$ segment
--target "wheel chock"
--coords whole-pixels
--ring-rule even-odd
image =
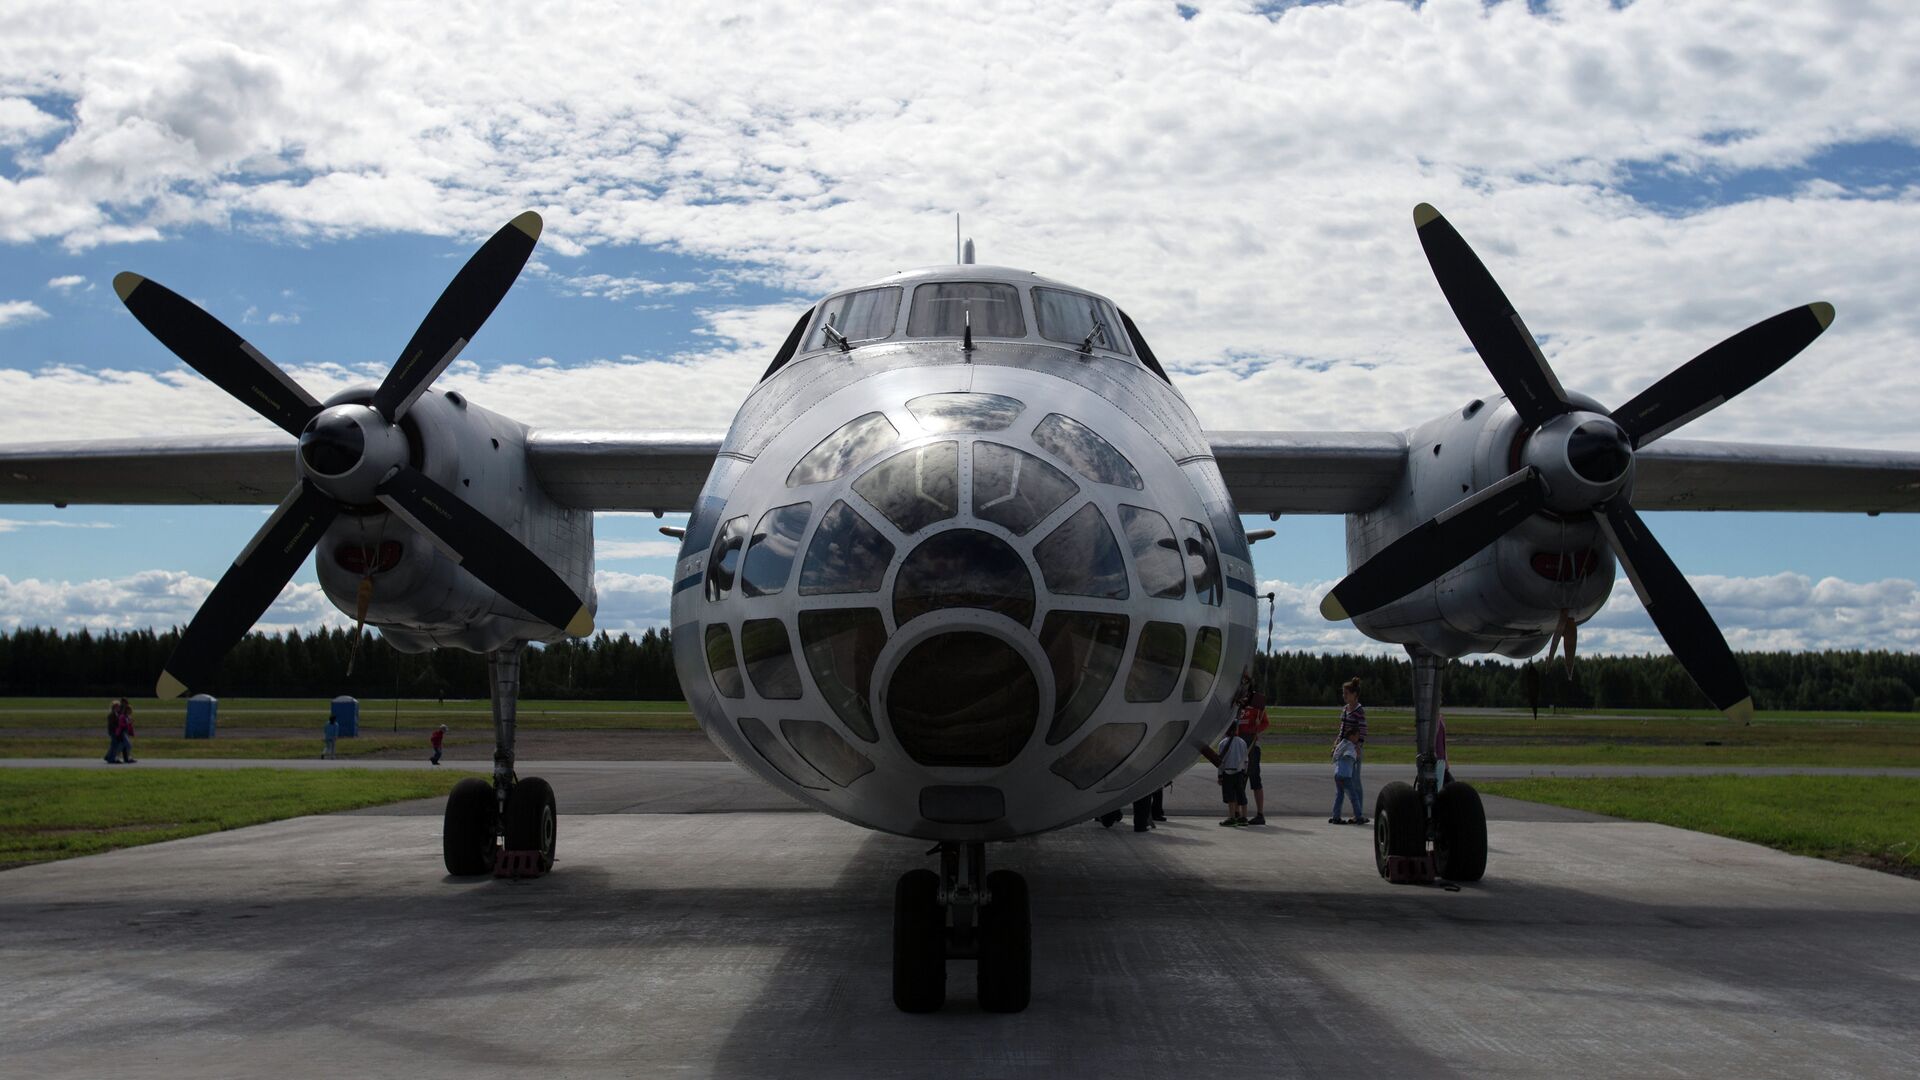
[[[537,850],[528,850],[518,851],[501,849],[497,854],[493,874],[494,878],[519,879],[541,877],[544,872],[541,866],[541,853]]]
[[[1387,879],[1390,884],[1405,884],[1432,885],[1436,878],[1435,860],[1430,853],[1417,856],[1389,856],[1386,861]]]

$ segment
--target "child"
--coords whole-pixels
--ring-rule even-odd
[[[442,754],[444,737],[447,730],[447,724],[441,724],[430,734],[430,742],[432,749],[431,764],[436,766],[440,764]]]

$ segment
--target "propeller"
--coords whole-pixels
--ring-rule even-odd
[[[1835,316],[1831,304],[1816,302],[1772,316],[1707,349],[1611,413],[1569,395],[1499,285],[1453,226],[1433,206],[1423,203],[1414,209],[1415,227],[1440,287],[1474,347],[1528,430],[1518,469],[1504,479],[1463,499],[1389,544],[1335,586],[1320,605],[1326,619],[1339,620],[1372,611],[1446,574],[1535,513],[1548,509],[1564,513],[1592,512],[1653,621],[1679,661],[1710,701],[1734,719],[1751,719],[1752,699],[1731,651],[1696,593],[1630,505],[1632,453],[1718,407],[1784,365],[1824,331]],[[1573,628],[1563,627],[1570,652]]]
[[[501,301],[530,256],[542,228],[541,217],[529,210],[502,227],[472,256],[434,304],[375,394],[371,405],[344,404],[325,407],[261,352],[200,307],[156,282],[127,271],[114,277],[115,290],[130,312],[177,356],[244,404],[299,439],[298,464],[300,479],[199,608],[159,677],[156,692],[162,698],[176,697],[208,679],[218,662],[267,609],[342,509],[382,504],[495,592],[574,637],[592,633],[592,617],[583,601],[545,562],[498,524],[409,464],[406,437],[396,425],[412,405],[457,356]],[[363,581],[360,618],[370,593]]]

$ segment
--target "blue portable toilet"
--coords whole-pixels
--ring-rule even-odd
[[[212,739],[216,733],[217,709],[217,698],[207,694],[198,694],[189,698],[186,704],[186,713],[184,737],[188,739]]]
[[[343,695],[333,699],[331,705],[331,716],[338,726],[338,736],[344,738],[357,737],[360,709],[356,698]]]

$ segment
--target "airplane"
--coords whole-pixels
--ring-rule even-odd
[[[700,726],[731,759],[804,804],[867,828],[934,842],[940,867],[908,869],[895,886],[892,994],[899,1009],[924,1013],[944,1006],[948,960],[976,961],[982,1007],[1017,1012],[1030,1002],[1032,930],[1027,882],[1016,871],[987,869],[987,845],[1087,821],[1171,782],[1231,723],[1234,686],[1255,652],[1256,578],[1240,514],[1345,514],[1349,573],[1324,599],[1322,614],[1407,650],[1415,663],[1416,782],[1386,784],[1374,803],[1375,870],[1429,853],[1443,878],[1479,881],[1488,862],[1485,811],[1470,783],[1447,782],[1434,750],[1444,661],[1476,653],[1528,658],[1594,616],[1612,592],[1617,559],[1673,652],[1713,704],[1735,718],[1752,715],[1751,695],[1712,617],[1641,518],[1641,510],[1920,512],[1920,454],[1676,440],[1666,436],[1753,385],[1812,343],[1835,316],[1825,302],[1790,308],[1711,347],[1616,409],[1565,388],[1490,273],[1441,213],[1421,203],[1415,231],[1448,302],[1500,390],[1402,431],[1205,432],[1133,320],[1108,297],[1023,270],[979,264],[956,236],[956,260],[834,292],[801,314],[726,432],[535,430],[432,384],[480,329],[534,250],[542,220],[529,211],[500,228],[456,275],[383,381],[317,399],[219,320],[159,283],[125,272],[114,283],[123,304],[165,346],[283,432],[0,446],[0,503],[279,504],[191,621],[157,683],[162,697],[199,689],[310,554],[327,597],[405,651],[455,647],[488,655],[496,742],[492,780],[464,779],[445,805],[442,855],[449,874],[549,871],[557,845],[552,786],[515,772],[515,714],[523,649],[593,631],[593,511],[688,511],[672,584],[670,635],[680,683]]]

